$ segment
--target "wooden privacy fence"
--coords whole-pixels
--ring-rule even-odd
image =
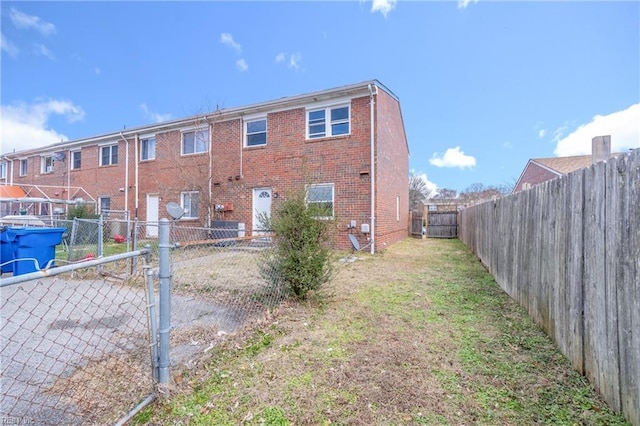
[[[427,236],[433,238],[456,238],[458,235],[458,215],[457,211],[447,211],[445,212],[428,212],[427,217]]]
[[[504,198],[465,209],[460,214],[460,238],[483,262],[503,289],[526,309],[534,320],[541,325],[576,369],[585,375],[613,409],[622,413],[633,425],[640,425],[640,149],[589,167]]]
[[[423,218],[422,214],[414,212],[411,215],[411,236],[422,236],[423,230]]]

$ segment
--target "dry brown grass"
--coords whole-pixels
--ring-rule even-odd
[[[174,371],[176,379],[171,398],[142,413],[137,419],[138,424],[341,424],[358,425],[417,424],[625,424],[621,418],[613,415],[533,323],[496,285],[483,268],[458,241],[426,240],[406,240],[375,256],[358,253],[359,261],[339,266],[340,270],[325,292],[332,295],[301,304],[286,303],[235,335],[227,336],[201,360],[199,368]]]

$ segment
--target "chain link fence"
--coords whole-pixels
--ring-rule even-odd
[[[155,317],[152,274],[139,274],[122,280],[100,272],[108,264],[110,270],[126,269],[128,259],[140,256],[144,252],[131,252],[122,255],[1,279],[0,308],[0,359],[2,368],[0,409],[3,423],[56,425],[65,424],[112,424],[124,416],[139,402],[153,395],[155,382],[154,371],[155,333],[149,328]]]
[[[54,268],[14,277],[0,279],[2,290],[0,298],[0,351],[2,370],[2,391],[1,412],[10,419],[37,424],[110,424],[123,419],[164,392],[165,387],[181,369],[195,367],[226,334],[233,334],[264,318],[288,296],[273,269],[274,256],[273,237],[268,235],[245,236],[241,229],[184,227],[164,219],[155,223],[132,221],[127,224],[127,238],[135,248],[145,245],[143,250],[110,255],[100,258],[80,257],[80,261],[57,261]],[[108,221],[77,219],[66,224],[59,220],[55,226],[70,226],[68,250],[76,253],[90,245],[101,253],[93,243],[81,243],[80,235],[97,237],[98,244]],[[159,238],[145,238],[149,225],[158,227]],[[111,241],[102,238],[103,251],[109,254]],[[154,289],[154,279],[158,279],[159,286]],[[155,299],[159,300],[157,316]]]
[[[184,322],[180,314],[174,315],[174,329],[172,333],[171,356],[176,367],[191,368],[227,334],[233,334],[263,318],[284,300],[286,293],[271,266],[274,260],[273,237],[263,235],[254,237],[244,235],[243,229],[183,227],[171,225],[171,240],[174,244],[171,254],[173,278],[173,300],[180,300],[189,305],[191,311],[197,315],[198,321]]]

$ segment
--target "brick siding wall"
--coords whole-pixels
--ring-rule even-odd
[[[527,183],[533,186],[541,183],[558,177],[558,175],[534,163],[529,162],[524,173],[523,173],[517,186],[514,190],[514,192],[522,191],[524,188],[524,184]]]
[[[165,209],[168,202],[180,203],[182,191],[198,191],[200,200],[197,220],[184,220],[183,225],[206,226],[209,207],[212,220],[231,220],[245,223],[247,231],[253,229],[253,189],[271,187],[273,198],[272,211],[277,207],[277,203],[309,184],[329,183],[334,185],[334,206],[338,248],[351,248],[347,233],[355,232],[362,245],[367,244],[367,236],[359,232],[362,223],[370,224],[370,111],[368,95],[351,100],[351,130],[349,135],[306,140],[306,109],[302,107],[267,114],[267,146],[243,147],[243,122],[241,118],[192,123],[210,128],[211,152],[181,155],[181,130],[172,130],[156,133],[155,159],[138,162],[138,209],[136,213],[136,138],[129,137],[128,144],[121,138],[112,142],[118,145],[118,165],[100,166],[100,145],[88,145],[81,149],[82,161],[81,170],[69,170],[66,162],[71,160],[69,150],[65,162],[55,162],[54,172],[40,174],[40,156],[29,157],[28,176],[18,177],[19,160],[14,161],[14,184],[57,185],[48,195],[53,198],[68,198],[61,195],[66,187],[69,173],[69,185],[83,188],[95,197],[110,197],[112,210],[124,210],[126,193],[131,216],[146,220],[146,198],[148,194],[159,195],[159,217],[166,217]],[[377,137],[377,206],[376,210],[378,249],[407,236],[408,200],[408,155],[399,104],[382,89],[376,97]],[[233,205],[233,210],[218,212],[213,208],[216,204]],[[400,221],[396,216],[396,196],[400,196]],[[353,220],[357,222],[356,230],[348,231],[348,224]],[[128,182],[124,177],[128,168]],[[127,148],[129,162],[126,168]]]

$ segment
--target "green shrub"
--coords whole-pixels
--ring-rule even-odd
[[[271,219],[262,218],[263,225],[275,232],[276,236],[275,250],[273,254],[262,268],[262,275],[274,285],[282,285],[289,294],[301,299],[306,299],[310,292],[318,292],[324,284],[330,280],[333,271],[332,252],[332,237],[331,228],[333,224],[332,220],[317,219],[317,216],[327,216],[319,214],[317,205],[310,209],[305,200],[305,193],[300,193],[278,203]]]
[[[74,218],[85,219],[94,219],[100,217],[95,214],[92,208],[85,204],[76,204],[68,208],[67,219],[72,221]]]

